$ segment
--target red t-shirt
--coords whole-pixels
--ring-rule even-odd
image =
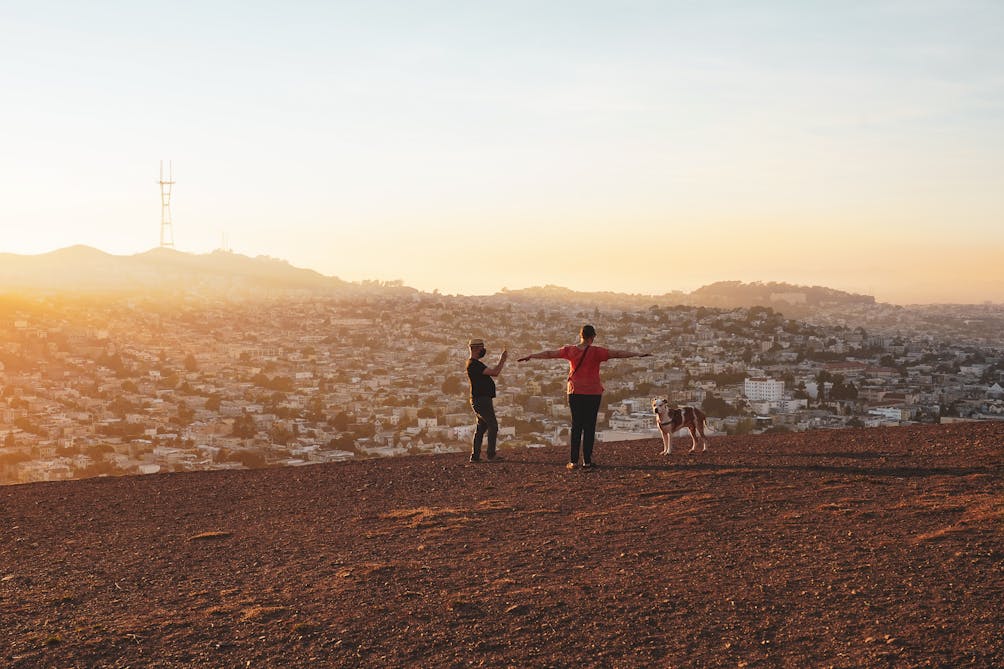
[[[609,350],[599,346],[589,346],[583,359],[583,350],[573,345],[569,345],[560,349],[560,357],[570,361],[570,375],[568,380],[567,389],[568,394],[581,394],[598,395],[602,394],[604,389],[600,379],[600,364],[610,358]]]

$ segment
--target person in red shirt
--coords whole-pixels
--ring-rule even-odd
[[[561,358],[568,360],[570,367],[567,384],[568,402],[572,419],[570,438],[570,459],[567,468],[574,469],[578,466],[580,446],[583,460],[582,467],[588,469],[593,467],[592,455],[598,413],[604,388],[600,378],[600,364],[612,358],[648,357],[651,353],[644,353],[609,349],[592,345],[597,333],[592,325],[584,325],[580,331],[580,343],[553,350],[543,351],[519,358],[519,362],[535,359]]]

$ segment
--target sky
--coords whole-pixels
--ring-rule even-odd
[[[160,244],[160,160],[173,165],[172,229],[176,249],[203,254],[225,245],[239,253],[274,257],[347,280],[397,280],[423,290],[472,295],[549,284],[580,290],[659,294],[723,280],[780,281],[866,293],[888,303],[1004,301],[1004,4],[998,0],[742,1],[461,0],[82,2],[0,0],[0,251],[32,255],[80,243],[119,255],[143,252]]]

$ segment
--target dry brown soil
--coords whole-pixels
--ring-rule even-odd
[[[1004,667],[1004,422],[712,438],[710,453],[660,456],[656,440],[597,445],[598,470],[566,472],[564,448],[502,451],[506,462],[470,464],[459,454],[256,471],[177,474],[0,487],[0,666],[9,667],[814,667]]]

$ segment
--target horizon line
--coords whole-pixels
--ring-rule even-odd
[[[280,262],[296,269],[314,272],[323,277],[358,285],[373,281],[389,284],[397,283],[402,287],[424,294],[432,295],[436,294],[469,297],[487,297],[536,289],[553,288],[568,291],[575,294],[586,295],[592,294],[619,295],[630,297],[661,297],[678,293],[688,297],[701,288],[721,283],[736,283],[743,285],[779,284],[801,289],[821,288],[851,295],[873,298],[875,305],[912,306],[937,305],[967,305],[982,306],[1004,304],[990,300],[978,302],[917,302],[901,303],[880,301],[875,295],[818,284],[809,285],[779,280],[762,280],[720,279],[703,284],[692,290],[674,289],[659,293],[641,292],[628,292],[621,290],[585,290],[551,283],[528,285],[521,288],[500,287],[489,293],[468,293],[445,291],[438,288],[424,289],[409,285],[402,278],[388,279],[377,278],[350,280],[309,267],[296,265],[290,260],[266,254],[251,255],[228,248],[218,247],[206,252],[190,251],[158,245],[145,250],[132,253],[113,253],[85,243],[79,243],[36,253],[19,253],[11,251],[0,251],[0,256],[7,255],[25,258],[40,257],[74,249],[84,249],[112,257],[123,258],[139,256],[155,252],[165,252],[191,256],[209,256],[217,253],[243,257],[251,260],[264,259]]]

